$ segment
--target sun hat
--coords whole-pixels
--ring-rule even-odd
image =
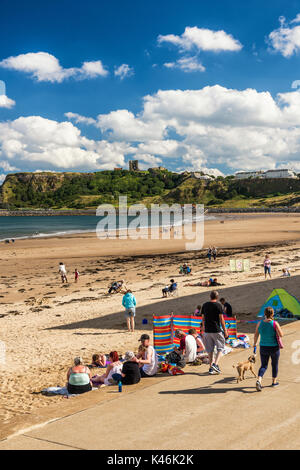
[[[131,351],[127,351],[125,354],[125,361],[129,361],[134,358],[135,354]]]

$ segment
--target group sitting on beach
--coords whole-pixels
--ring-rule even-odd
[[[210,278],[206,281],[200,281],[197,283],[188,283],[184,285],[186,286],[205,287],[218,286],[225,285],[220,283],[219,283],[217,278]]]
[[[125,354],[124,359],[120,358],[117,351],[111,351],[107,359],[105,355],[97,354],[93,355],[91,366],[85,366],[81,357],[74,358],[74,365],[68,370],[67,377],[67,389],[69,394],[81,394],[92,390],[93,387],[98,387],[118,384],[120,382],[125,385],[137,384],[143,378],[155,376],[158,370],[158,357],[154,348],[150,343],[150,336],[144,333],[140,338],[141,344],[137,354],[129,350]],[[92,374],[93,369],[98,368],[106,368],[103,374]]]
[[[187,275],[191,273],[191,269],[189,265],[185,263],[181,266],[180,266],[179,270],[179,274],[182,274]]]

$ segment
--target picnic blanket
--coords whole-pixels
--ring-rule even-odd
[[[68,391],[66,386],[60,387],[62,386],[57,386],[55,387],[49,387],[45,388],[40,392],[44,395],[48,396],[52,396],[59,395],[67,397],[73,397],[80,396],[77,394],[70,394]],[[97,390],[99,390],[97,388],[93,388],[92,391]]]

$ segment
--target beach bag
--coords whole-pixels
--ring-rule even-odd
[[[278,334],[277,330],[276,323],[277,322],[273,321],[273,325],[275,332],[278,345],[280,349],[283,349],[283,343],[281,338]]]
[[[177,351],[173,350],[175,351],[170,352],[166,358],[167,362],[171,364],[177,364],[175,365],[181,368],[184,368],[186,364],[186,362],[183,355]]]

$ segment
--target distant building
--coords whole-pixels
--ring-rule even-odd
[[[132,171],[139,171],[139,161],[137,160],[130,160],[129,163],[129,170]]]
[[[241,171],[236,173],[235,174],[235,178],[238,179],[256,178],[260,178],[263,177],[264,172],[262,171]]]
[[[297,178],[297,176],[292,170],[286,169],[275,169],[277,170],[257,171],[244,171],[238,172],[234,175],[236,179],[259,178],[264,178],[262,179],[271,178]]]
[[[264,173],[263,177],[266,178],[297,178],[297,176],[292,170],[286,169],[277,169],[275,170],[268,170]]]
[[[194,178],[202,180],[212,180],[213,178],[211,176],[207,175],[203,175],[199,172],[193,172],[192,171],[191,176]]]
[[[122,170],[122,167],[118,168],[120,167],[116,167],[115,169],[114,167],[114,171],[118,171]]]

